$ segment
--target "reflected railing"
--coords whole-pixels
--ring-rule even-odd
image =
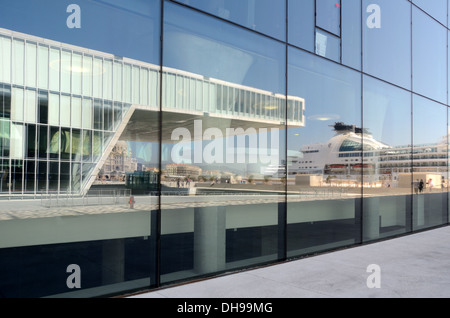
[[[102,205],[112,205],[116,206],[120,205],[124,206],[128,204],[131,196],[131,189],[115,189],[113,190],[92,190],[82,196],[80,193],[67,192],[63,193],[59,192],[41,194],[41,206],[46,208],[61,207],[89,206]]]

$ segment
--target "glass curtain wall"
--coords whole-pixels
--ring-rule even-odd
[[[159,123],[160,1],[128,1],[124,2],[78,1],[82,23],[80,29],[75,30],[66,25],[66,19],[76,19],[76,11],[72,16],[63,2],[50,0],[44,6],[28,0],[20,0],[9,4],[0,14],[0,147],[0,197],[2,204],[0,217],[0,294],[5,297],[92,297],[138,288],[147,288],[158,285],[156,277],[157,266],[156,247],[159,176],[159,129],[142,129],[150,122]],[[29,193],[32,203],[19,199]],[[74,287],[78,272],[81,286]]]
[[[449,56],[448,1],[402,0],[225,0],[78,1],[82,28],[69,27],[77,18],[77,12],[68,13],[65,1],[48,0],[44,7],[31,0],[15,0],[0,10],[0,268],[0,294],[5,297],[84,297],[103,296],[149,288],[361,244],[449,224],[448,169],[448,120]],[[81,275],[81,287],[74,286],[77,269]]]
[[[161,283],[279,260],[283,254],[285,185],[285,124],[286,120],[285,79],[285,47],[283,43],[214,18],[187,7],[166,0],[164,9],[163,86],[162,112],[161,243]],[[254,11],[256,1],[232,1],[224,6],[223,1],[208,1],[209,5],[216,7],[212,13],[229,12],[230,19],[237,16],[242,18],[239,22],[264,20],[263,12],[285,10],[279,2],[263,1],[263,6]],[[284,23],[284,15],[275,15],[270,25],[273,28]],[[184,108],[182,116],[171,113],[173,109]],[[211,12],[205,3],[199,2],[196,6]],[[242,6],[248,9],[243,17]],[[279,32],[276,28],[267,32]]]
[[[360,239],[360,204],[362,177],[362,164],[363,144],[361,126],[361,82],[360,73],[308,53],[289,47],[288,54],[288,83],[289,95],[300,96],[305,99],[305,126],[297,128],[289,127],[287,136],[288,144],[288,177],[289,183],[287,200],[287,246],[288,256],[296,256],[358,243]]]

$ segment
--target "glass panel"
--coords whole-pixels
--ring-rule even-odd
[[[140,95],[139,93],[140,85],[139,81],[140,77],[140,72],[139,67],[135,66],[133,66],[132,69],[132,103],[135,104],[139,104],[139,99]]]
[[[414,7],[413,10],[413,75],[413,91],[426,96],[440,102],[447,103],[447,56],[446,52],[447,30],[434,20],[418,9]]]
[[[340,36],[341,10],[341,0],[316,0],[316,26],[321,28],[335,35]]]
[[[60,114],[61,114],[60,118],[61,126],[70,127],[71,121],[71,100],[70,96],[65,95],[61,95],[60,100]]]
[[[113,116],[112,103],[110,102],[105,102],[104,105],[104,123],[103,130],[108,131],[114,130],[113,129],[114,125],[113,124]]]
[[[22,124],[11,123],[11,130],[10,151],[10,158],[13,159],[23,159],[24,157],[25,145],[25,126]]]
[[[26,137],[26,157],[29,158],[35,158],[36,156],[36,125],[26,125],[27,134]]]
[[[14,194],[22,194],[23,192],[23,178],[24,170],[23,172],[24,166],[23,168],[24,161],[22,160],[12,160],[11,163],[11,180],[10,185],[11,193]]]
[[[63,50],[61,53],[61,91],[65,93],[71,93],[71,83],[72,63],[72,56],[71,52],[68,52]]]
[[[44,126],[40,125],[38,133],[39,133],[38,140],[38,146],[39,158],[43,159],[47,159],[49,150],[48,147],[48,126]]]
[[[128,103],[131,103],[131,98],[132,94],[131,87],[131,66],[127,64],[124,65],[123,83],[124,87],[123,86],[123,91],[124,101]]]
[[[36,169],[35,161],[27,160],[26,162],[25,160],[24,179],[24,193],[34,193],[35,191],[35,167]]]
[[[160,6],[163,1],[155,0],[99,1],[81,0],[77,2],[82,11],[82,28],[72,29],[66,26],[66,17],[69,25],[76,19],[61,1],[51,1],[42,7],[33,0],[12,1],[0,10],[1,31],[0,44],[0,192],[11,194],[11,211],[0,208],[3,215],[10,213],[18,220],[11,223],[0,222],[2,229],[7,225],[8,231],[0,231],[0,283],[3,297],[86,297],[115,293],[156,284],[156,212],[159,200],[148,195],[159,191],[159,112],[137,111],[122,133],[126,147],[121,142],[113,155],[114,165],[110,175],[114,181],[105,185],[95,183],[97,163],[102,156],[106,160],[105,151],[114,135],[112,131],[122,119],[123,110],[130,109],[132,76],[121,76],[121,62],[126,61],[143,69],[142,89],[137,88],[143,99],[142,103],[148,104],[148,90],[152,87],[154,106],[159,108],[159,73],[155,70],[153,86],[149,83],[147,71],[152,67],[157,71],[160,63]],[[78,264],[83,272],[82,289],[71,289],[66,285],[68,264]],[[142,173],[143,186],[134,190],[126,184],[126,175],[137,176]],[[132,211],[128,202],[132,191],[142,192]],[[82,200],[69,195],[68,191],[86,194]],[[53,200],[46,200],[49,196],[31,195],[48,191]],[[126,106],[122,104],[124,96],[129,96]],[[97,162],[93,162],[93,147]],[[122,85],[127,89],[126,93],[121,91]],[[102,186],[111,189],[99,191]]]
[[[292,44],[314,53],[315,47],[315,0],[288,0],[288,40]]]
[[[411,168],[411,144],[412,138],[411,115],[411,93],[372,78],[364,76],[364,124],[363,138],[364,150],[363,163],[359,169],[363,172],[363,181],[366,186],[363,190],[364,197],[363,202],[363,240],[373,240],[411,231],[411,184],[416,185],[416,179],[413,183]]]
[[[37,92],[33,90],[28,90],[28,88],[25,92],[24,108],[25,113],[24,120],[27,122],[32,123],[36,123],[37,121]]]
[[[151,70],[150,73],[150,106],[157,107],[159,107],[159,73],[156,71]]]
[[[0,37],[0,80],[1,82],[10,83],[11,81],[11,64],[12,66],[11,59],[11,39],[9,38],[4,37]]]
[[[94,100],[94,129],[98,129],[103,130],[103,106],[101,101],[99,100]]]
[[[37,48],[36,44],[31,43],[27,43],[26,46],[26,62],[25,60],[26,69],[25,73],[26,83],[27,86],[36,87],[37,61],[36,63],[37,57]]]
[[[71,116],[71,127],[76,128],[81,128],[82,108],[81,102],[81,98],[77,98],[73,97],[72,99]]]
[[[441,183],[447,176],[447,161],[448,157],[447,140],[447,107],[432,101],[414,94],[413,99],[413,179],[419,181],[419,195],[413,197],[413,230],[416,230],[441,225],[447,222],[447,193],[442,191]]]
[[[49,162],[48,173],[48,185],[49,191],[59,192],[59,175],[60,177],[59,163],[57,162]]]
[[[83,133],[83,143],[82,158],[84,162],[91,162],[92,160],[92,133],[93,132],[84,130]]]
[[[15,121],[23,121],[24,117],[24,111],[23,107],[24,103],[24,90],[20,88],[14,87],[13,86],[12,92],[11,113],[11,119]]]
[[[47,178],[48,180],[47,173],[47,162],[45,161],[38,161],[37,163],[36,180],[36,184],[37,182],[36,188],[38,192],[45,193],[47,189]]]
[[[285,0],[281,1],[261,0],[229,0],[225,1],[221,0],[177,0],[177,1],[205,11],[219,17],[242,25],[246,27],[282,40],[285,40],[285,21],[286,7]]]
[[[59,126],[60,121],[59,117],[60,111],[60,96],[55,94],[49,94],[49,104],[48,109],[49,107],[48,114],[48,124],[56,126]]]
[[[447,25],[447,0],[435,0],[431,1],[427,0],[413,0],[411,1],[429,14],[434,18],[444,25]]]
[[[122,104],[120,103],[114,103],[114,111],[113,109],[114,115],[114,123],[113,130],[116,131],[118,127],[121,122],[122,118]]]
[[[114,85],[113,89],[114,91],[114,100],[118,101],[122,101],[122,87],[123,83],[122,78],[122,70],[123,66],[122,63],[116,62],[114,62],[114,71],[113,69],[114,79],[113,81]]]
[[[72,133],[70,141],[71,143],[71,157],[72,161],[77,161],[77,162],[81,161],[82,148],[81,131],[77,129],[72,129]],[[79,171],[78,175],[82,174]]]
[[[316,54],[321,56],[326,57],[337,62],[340,62],[340,50],[341,42],[339,38],[328,33],[322,31],[316,28]]]
[[[7,157],[9,156],[10,144],[10,124],[11,122],[6,120],[0,119],[0,157]]]
[[[308,53],[290,48],[288,52],[288,95],[305,99],[305,125],[298,127],[289,127],[287,134],[288,146],[288,185],[287,222],[287,256],[297,256],[312,253],[342,246],[351,245],[360,241],[360,218],[361,172],[352,167],[361,163],[362,155],[361,118],[361,78],[359,73]]]
[[[77,53],[73,53],[72,56],[72,64],[71,68],[72,80],[72,94],[74,94],[81,95],[82,91],[82,75],[84,71],[82,64],[82,55]]]
[[[25,62],[24,58],[25,54],[24,49],[25,46],[24,41],[17,40],[13,40],[13,48],[12,69],[13,79],[12,79],[14,84],[23,85],[24,85],[24,62]]]
[[[143,105],[148,105],[148,69],[142,68],[141,67],[140,74],[140,103]]]
[[[55,91],[59,91],[60,83],[60,51],[56,49],[51,48],[50,50],[49,63],[49,89]]]
[[[49,48],[45,46],[38,46],[38,87],[42,89],[48,89],[49,75]]]
[[[2,100],[0,102],[1,107],[0,108],[0,118],[10,118],[11,116],[11,87],[8,85],[0,85],[0,95]]]
[[[86,96],[92,96],[93,75],[94,71],[93,66],[93,57],[84,55],[83,58],[83,70],[82,77],[83,95]]]
[[[162,177],[164,188],[161,209],[161,281],[165,283],[186,278],[279,259],[285,252],[278,250],[279,239],[284,227],[278,222],[285,214],[284,197],[285,193],[284,126],[272,117],[267,117],[270,122],[255,120],[245,113],[245,97],[249,92],[264,91],[267,96],[285,92],[285,46],[280,42],[167,1],[164,10],[165,15],[164,36],[164,66],[171,67],[174,73],[184,76],[183,92],[189,104],[181,114],[172,113],[171,99],[163,98],[162,113],[163,130]],[[216,103],[215,107],[206,106],[202,89],[205,81],[216,86],[216,94],[212,96]],[[240,120],[229,118],[234,109]],[[251,203],[251,199],[260,198],[264,201]],[[169,85],[175,86],[178,82],[173,78]],[[271,174],[269,180],[264,178],[266,172]],[[165,73],[163,78],[168,80],[169,74]],[[175,94],[175,88],[169,90]]]
[[[47,124],[49,116],[48,113],[49,108],[48,104],[49,102],[48,98],[48,94],[49,93],[40,91],[38,97],[38,122],[43,124]]]
[[[108,60],[104,60],[103,65],[103,98],[105,99],[112,100],[112,84],[113,76],[112,71],[113,67],[112,65],[112,61]]]
[[[102,60],[98,58],[94,58],[93,67],[93,96],[97,98],[102,98],[102,76],[104,71],[103,69]]]
[[[369,0],[363,0],[363,8],[367,8],[370,4],[376,4],[382,8],[382,24],[380,28],[369,28],[364,25],[363,30],[363,62],[364,60],[363,70],[367,73],[405,88],[411,89],[411,4],[406,1],[377,0],[376,2]]]
[[[72,153],[71,144],[72,140],[71,139],[71,133],[70,128],[62,128],[60,129],[59,138],[59,144],[60,156],[62,160],[69,161],[71,157],[71,151]],[[70,174],[70,170],[65,168],[64,172],[67,173],[69,179]],[[53,133],[52,136],[56,136]],[[55,145],[56,147],[56,143],[55,141]],[[52,142],[53,144],[53,139]],[[70,189],[65,189],[68,190]]]
[[[361,6],[361,1],[346,0],[342,0],[342,30],[342,63],[356,69],[361,70]]]
[[[60,129],[56,127],[50,127],[49,142],[49,158],[52,159],[58,159],[60,154],[60,148],[62,147]]]
[[[84,98],[82,102],[82,110],[83,124],[83,128],[86,129],[92,129],[93,127],[93,110],[92,101],[93,100]]]

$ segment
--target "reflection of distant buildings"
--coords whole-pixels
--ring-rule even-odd
[[[132,157],[131,151],[128,151],[127,145],[125,141],[118,141],[112,150],[99,173],[98,177],[98,181],[103,182],[125,182],[126,174],[138,170],[138,164],[136,159]]]
[[[374,139],[370,133],[352,125],[346,125],[342,123],[337,123],[333,126],[336,133],[328,142],[308,145],[301,149],[301,155],[289,158],[288,175],[291,179],[297,175],[322,175],[326,178],[333,176],[350,179],[361,180],[362,175],[366,181],[376,181],[385,179],[396,180],[400,174],[409,173],[431,173],[440,174],[446,178],[448,153],[446,137],[441,143],[415,146],[392,147]]]
[[[185,164],[168,164],[166,165],[165,176],[167,178],[184,178],[189,177],[190,179],[197,180],[198,178],[202,173],[202,169],[196,166]]]

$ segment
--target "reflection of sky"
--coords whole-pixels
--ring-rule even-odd
[[[159,65],[159,18],[160,12],[158,0],[79,0],[75,2],[71,0],[16,0],[12,1],[2,1],[0,13],[0,27],[57,41],[139,60]],[[69,29],[65,23],[71,12],[66,12],[67,6],[73,3],[79,4],[81,11],[81,29]]]
[[[198,74],[269,91],[284,94],[285,90],[284,68],[285,60],[285,47],[281,44],[251,32],[171,3],[167,3],[165,8],[164,45],[164,65]]]

